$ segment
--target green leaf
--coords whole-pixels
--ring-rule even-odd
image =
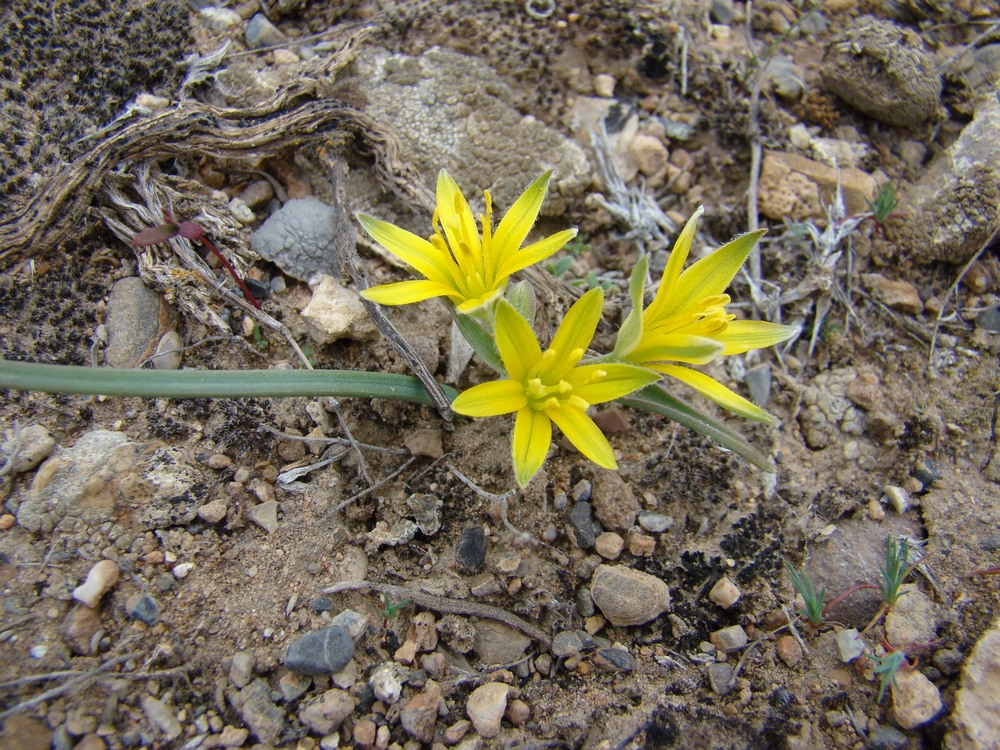
[[[642,334],[643,295],[648,265],[648,256],[642,256],[632,271],[629,283],[629,294],[631,302],[631,310],[619,330],[613,353],[616,357],[623,358],[639,344]]]
[[[453,311],[454,320],[462,334],[479,357],[490,367],[499,373],[505,373],[505,369],[492,335],[487,332],[481,324],[470,316]]]
[[[649,386],[636,394],[618,400],[624,405],[663,416],[706,436],[745,459],[765,472],[773,473],[775,468],[770,458],[756,449],[741,436],[681,399],[669,393],[659,384]]]

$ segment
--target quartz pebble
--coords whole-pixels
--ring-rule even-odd
[[[594,602],[608,621],[617,626],[641,625],[654,619],[670,607],[670,596],[668,586],[657,577],[622,566],[599,565],[594,573],[591,582],[591,592]]]
[[[489,739],[496,737],[499,733],[502,719],[507,706],[508,695],[511,690],[510,686],[502,683],[492,682],[478,687],[471,693],[467,702],[466,711],[475,729],[482,738]]]
[[[723,576],[712,588],[708,595],[710,600],[717,604],[725,610],[734,604],[742,596],[740,591],[728,576]]]
[[[710,641],[718,649],[727,653],[737,651],[745,646],[748,642],[748,637],[741,625],[734,625],[717,630],[710,634]]]
[[[180,736],[183,730],[181,724],[167,706],[157,698],[147,695],[142,697],[142,709],[150,723],[157,727],[167,740],[173,740]]]
[[[120,566],[112,560],[101,560],[91,568],[84,583],[73,590],[73,598],[89,607],[96,608],[104,594],[116,584],[120,576]]]
[[[369,680],[370,685],[376,697],[387,705],[391,705],[399,701],[402,691],[402,684],[398,666],[391,662],[384,662],[374,670]]]
[[[254,506],[249,510],[247,515],[252,521],[269,534],[274,532],[278,526],[278,501],[272,500]]]
[[[651,533],[661,533],[668,530],[673,526],[674,520],[672,517],[657,513],[648,511],[640,511],[637,518],[639,526]]]
[[[943,705],[939,690],[924,674],[916,670],[898,670],[892,688],[894,718],[902,729],[912,729],[931,721],[941,710]]]
[[[244,651],[240,651],[233,654],[232,662],[229,673],[229,680],[238,688],[242,688],[249,684],[253,677],[255,665],[255,658],[251,652]]]
[[[837,645],[839,654],[842,662],[849,663],[861,656],[865,648],[864,642],[860,639],[858,630],[853,628],[841,630],[837,634]]]

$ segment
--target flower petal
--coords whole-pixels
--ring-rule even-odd
[[[628,354],[627,361],[646,366],[656,362],[681,362],[689,364],[707,364],[724,352],[724,345],[713,338],[680,333],[669,333],[666,334],[646,336],[639,346]]]
[[[703,395],[726,409],[736,414],[755,421],[776,425],[778,420],[746,399],[734,392],[704,373],[676,365],[662,365],[654,368],[667,375],[683,382],[690,386]]]
[[[443,168],[439,173],[436,193],[438,218],[443,228],[453,254],[467,276],[471,276],[483,270],[480,266],[482,256],[481,239],[471,207],[455,181]]]
[[[698,220],[704,212],[704,207],[700,205],[688,220],[674,244],[662,276],[656,296],[647,309],[648,313],[659,316],[662,308],[667,304],[673,293],[673,287],[679,276],[690,252],[691,247],[697,228]]]
[[[429,279],[454,286],[454,278],[450,263],[435,246],[425,239],[387,222],[359,213],[357,217],[362,226],[372,238],[401,260],[412,267],[419,273]]]
[[[787,340],[796,334],[800,330],[795,327],[759,321],[745,320],[730,321],[725,331],[714,337],[725,345],[724,355],[740,354],[755,349],[762,349]]]
[[[597,404],[619,398],[653,383],[661,378],[658,374],[637,366],[613,363],[603,364],[583,365],[573,369],[565,378],[573,387],[572,393],[590,404]]]
[[[516,250],[503,256],[497,255],[499,265],[497,273],[499,278],[506,277],[548,258],[576,236],[579,231],[575,228],[558,232],[534,243],[520,250]]]
[[[551,169],[539,177],[526,189],[505,214],[493,236],[493,254],[495,266],[492,270],[496,275],[510,275],[513,271],[501,274],[500,270],[508,257],[512,256],[518,251],[534,224],[545,196],[552,173]]]
[[[583,295],[567,312],[555,333],[548,350],[552,354],[547,357],[548,361],[540,367],[538,375],[544,380],[558,380],[571,370],[582,357],[592,340],[603,310],[604,291],[600,287],[596,287]]]
[[[572,444],[586,457],[603,468],[616,469],[617,465],[612,448],[602,432],[584,410],[565,405],[563,408],[555,409],[546,412]]]
[[[698,261],[682,273],[664,307],[664,314],[670,314],[705,297],[721,294],[729,285],[752,250],[766,230],[758,230],[740,236]]]
[[[383,305],[400,305],[413,303],[440,296],[449,296],[457,294],[451,286],[434,281],[421,279],[393,283],[371,287],[362,291],[359,295],[364,299]]]
[[[525,381],[529,369],[541,359],[542,353],[534,333],[529,325],[511,305],[504,300],[500,300],[497,304],[495,320],[495,341],[509,378],[521,382]]]
[[[546,458],[551,441],[551,421],[545,413],[528,408],[524,408],[518,411],[513,434],[512,453],[516,478],[520,487],[524,488],[538,471]]]
[[[524,393],[523,384],[509,380],[498,380],[477,385],[461,393],[451,405],[457,413],[473,417],[485,417],[496,416],[517,411],[524,408],[527,404],[527,399]]]

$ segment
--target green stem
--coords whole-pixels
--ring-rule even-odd
[[[434,406],[419,380],[411,376],[377,372],[330,370],[187,370],[170,371],[104,368],[28,363],[0,359],[0,390],[22,390],[69,394],[98,394],[102,395],[159,398],[225,398],[322,396],[390,399]],[[447,386],[442,386],[450,401],[457,397],[457,391]]]

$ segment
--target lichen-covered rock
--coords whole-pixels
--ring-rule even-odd
[[[952,715],[954,729],[945,737],[945,747],[949,750],[984,750],[997,747],[1000,736],[1000,620],[996,620],[979,640],[964,665]]]
[[[768,151],[764,154],[759,185],[761,214],[775,220],[792,219],[798,221],[826,218],[826,207],[834,202],[839,184],[844,200],[845,208],[848,214],[857,214],[868,210],[867,201],[873,199],[876,189],[875,180],[865,172],[852,168],[836,168],[793,153]]]
[[[34,424],[12,431],[7,432],[8,439],[0,445],[0,466],[4,466],[7,472],[13,475],[17,475],[32,470],[51,454],[55,446],[55,441],[43,425]]]
[[[886,225],[887,237],[900,254],[923,264],[938,262],[960,264],[967,262],[1000,225],[1000,102],[994,94],[988,94],[978,101],[973,121],[964,128],[956,141],[933,160],[919,182],[905,186],[899,192],[899,206],[906,214],[890,219]]]
[[[872,118],[889,125],[911,127],[929,120],[938,110],[942,88],[942,81],[933,59],[916,35],[911,35],[903,28],[891,22],[863,16],[841,33],[827,49],[823,62],[822,77],[827,88],[853,107]]]
[[[195,519],[199,508],[207,502],[211,495],[212,482],[204,468],[190,459],[182,450],[174,447],[160,446],[147,453],[136,467],[120,478],[118,485],[122,504],[130,505],[138,510],[138,517],[146,529],[157,529],[189,523]]]
[[[316,282],[324,275],[339,277],[341,249],[355,241],[354,230],[346,213],[342,208],[329,205],[314,198],[291,199],[270,217],[252,234],[251,243],[253,250],[266,259],[275,263],[285,273],[302,281]]]
[[[432,48],[419,56],[391,55],[380,49],[362,52],[354,64],[358,82],[368,100],[367,113],[392,127],[428,186],[434,184],[438,170],[446,168],[473,203],[489,188],[498,211],[504,211],[543,170],[554,169],[554,177],[541,210],[543,215],[559,215],[573,202],[583,198],[591,175],[585,151],[576,143],[531,116],[522,116],[512,105],[512,90],[485,61],[440,48]]]

